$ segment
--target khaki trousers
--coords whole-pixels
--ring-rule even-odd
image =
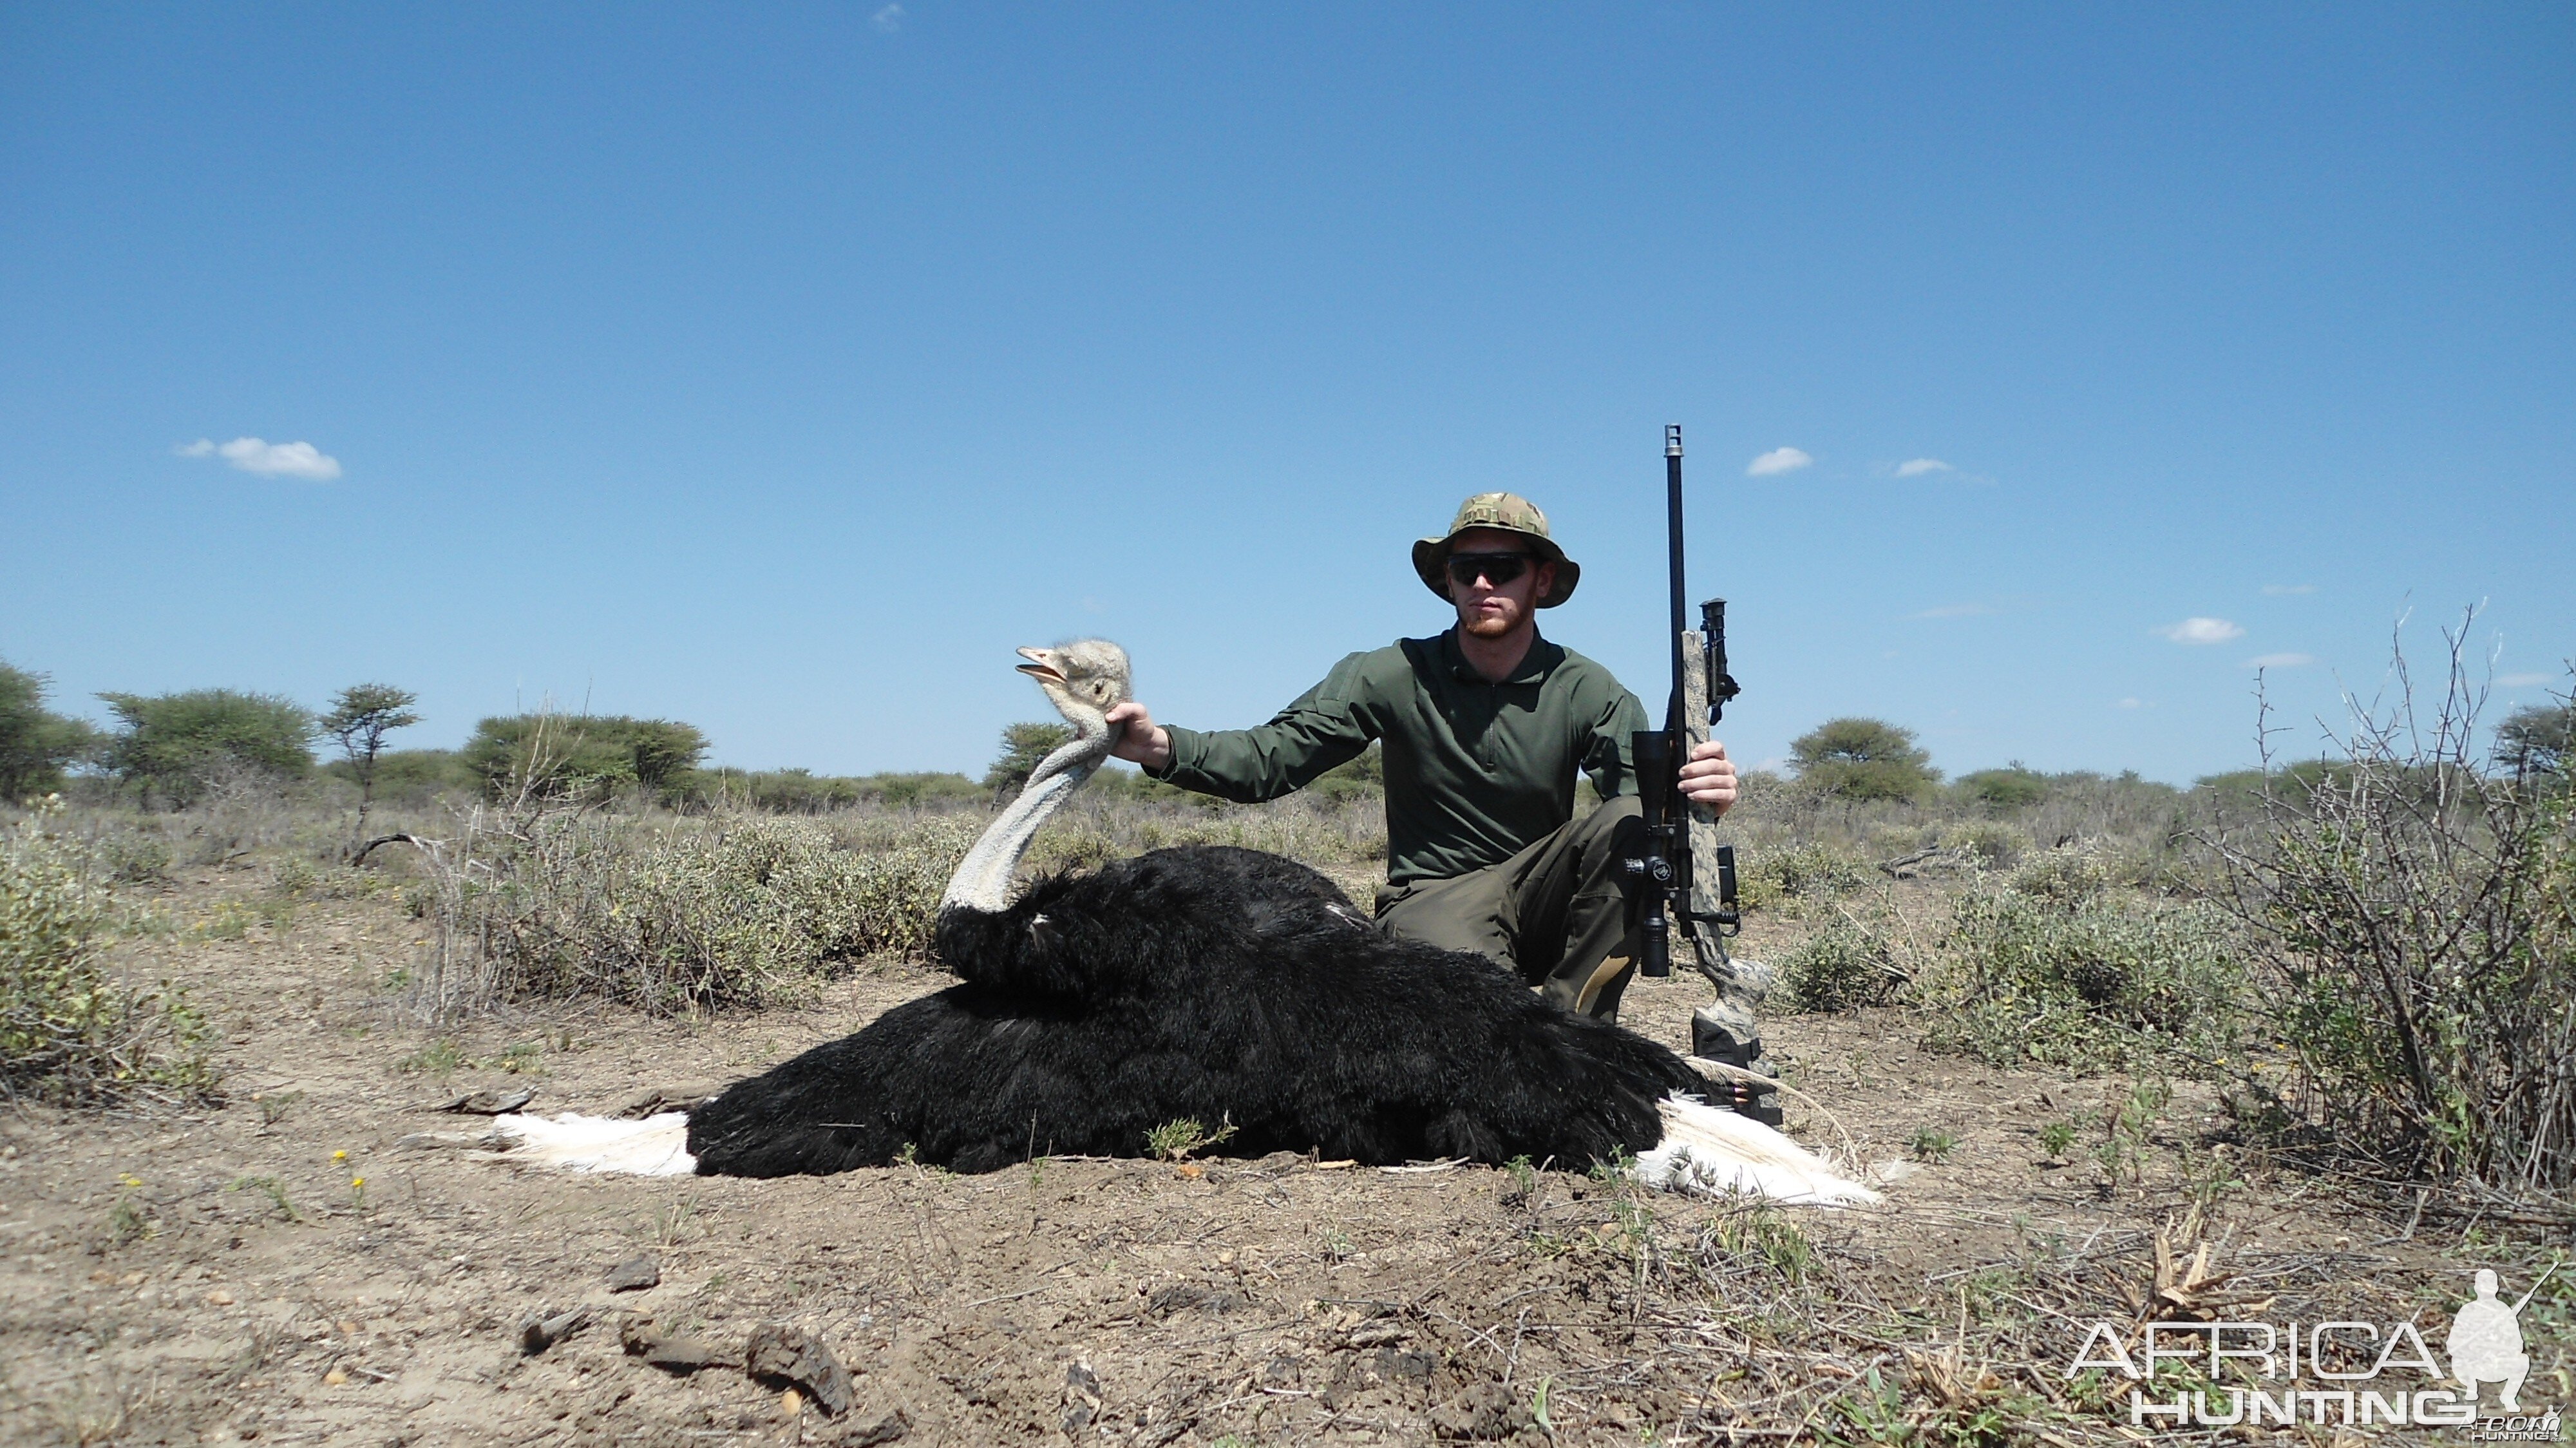
[[[1461,876],[1379,889],[1374,909],[1379,927],[1389,935],[1480,954],[1517,971],[1523,980],[1566,1009],[1615,1021],[1621,996],[1634,970],[1635,949],[1629,902],[1617,862],[1638,852],[1642,827],[1637,799],[1625,796],[1605,803],[1499,863]]]

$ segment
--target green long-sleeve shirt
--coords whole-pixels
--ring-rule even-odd
[[[1643,707],[1600,663],[1538,638],[1518,668],[1499,684],[1485,681],[1459,652],[1454,630],[1346,657],[1321,681],[1263,726],[1210,733],[1169,726],[1172,762],[1155,776],[1177,786],[1241,802],[1266,800],[1290,793],[1360,753],[1372,739],[1383,741],[1391,883],[1453,877],[1499,862],[1572,819],[1577,771],[1587,773],[1604,800],[1634,792],[1630,734],[1648,726]]]

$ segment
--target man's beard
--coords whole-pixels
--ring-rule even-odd
[[[1506,636],[1519,626],[1522,617],[1516,613],[1488,615],[1480,612],[1462,612],[1461,629],[1468,634],[1482,639],[1498,639]]]

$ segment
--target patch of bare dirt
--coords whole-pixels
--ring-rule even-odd
[[[2036,1425],[2040,1350],[2074,1351],[2067,1310],[2130,1320],[2156,1309],[2155,1233],[2185,1227],[2219,1267],[2279,1301],[2441,1321],[2471,1265],[2501,1264],[2495,1231],[2352,1186],[2207,1152],[2223,1123],[2188,1084],[2147,1128],[2144,1172],[2115,1176],[2091,1154],[2133,1083],[2001,1071],[1915,1049],[1920,1023],[1895,1012],[1772,1022],[1773,1052],[1815,1104],[1790,1102],[1796,1135],[1915,1165],[1877,1212],[1778,1210],[1634,1193],[1569,1172],[1338,1169],[1296,1157],[1173,1163],[1043,1160],[978,1178],[903,1168],[777,1182],[538,1175],[406,1138],[472,1125],[436,1108],[467,1092],[535,1089],[531,1110],[612,1110],[654,1087],[680,1094],[756,1071],[946,982],[937,972],[889,963],[833,985],[811,1007],[690,1024],[574,1009],[483,1023],[449,1038],[397,1022],[387,981],[410,962],[423,928],[387,902],[309,905],[291,926],[144,949],[136,965],[181,980],[222,1029],[226,1100],[206,1109],[0,1114],[0,1436],[13,1442],[470,1444],[1427,1442],[1783,1442],[1982,1403]],[[776,1322],[811,1335],[848,1373],[846,1409],[741,1367],[753,1330]],[[1679,1047],[1705,988],[1686,974],[1629,991],[1628,1023]],[[182,916],[252,888],[238,875],[199,878],[168,902]],[[689,1343],[706,1365],[655,1367],[628,1344]],[[2564,1404],[2566,1359],[2555,1347],[2529,1392]],[[2242,1184],[2197,1193],[2184,1168],[2214,1160]],[[2045,1427],[2059,1439],[2118,1436],[2104,1417]],[[2081,1134],[2053,1159],[2040,1132],[2071,1119]],[[793,1335],[770,1342],[762,1362],[803,1362]]]

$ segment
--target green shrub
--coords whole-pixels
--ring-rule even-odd
[[[470,796],[482,790],[484,778],[466,764],[457,750],[437,749],[386,750],[376,757],[373,768],[373,793],[379,803],[418,806],[433,804],[444,795]],[[342,758],[322,765],[321,774],[356,785],[361,784],[355,763]]]
[[[63,769],[96,748],[96,734],[86,723],[50,713],[44,706],[47,677],[21,670],[0,661],[0,803],[53,792],[63,786]]]
[[[2248,1008],[2240,939],[2219,912],[2201,904],[2176,905],[2109,888],[2084,852],[2061,849],[2038,856],[2007,883],[1978,879],[1955,901],[1953,921],[1916,986],[1917,999],[1940,1016],[1931,1041],[2001,1065],[2029,1061],[2080,1069],[2107,1068],[2166,1053],[2213,1064],[2233,1054]]]
[[[779,814],[819,814],[866,805],[900,808],[988,801],[991,792],[962,775],[942,772],[882,773],[864,776],[825,776],[800,768],[765,771],[720,768],[694,771],[682,781],[681,801],[692,807],[715,810],[749,808]]]
[[[1838,912],[1778,958],[1777,970],[1790,1010],[1828,1012],[1893,1003],[1909,979],[1887,934],[1845,913]]]
[[[832,968],[881,952],[926,952],[941,890],[983,824],[972,816],[918,820],[902,845],[864,852],[840,849],[826,830],[802,821],[742,815],[677,830],[658,830],[631,819],[556,816],[537,821],[518,846],[494,859],[490,886],[461,871],[442,909],[447,939],[482,953],[491,992],[504,997],[602,997],[664,1011],[760,1004],[802,997]]]
[[[961,773],[927,771],[923,772],[883,772],[854,778],[860,800],[889,808],[906,809],[981,801],[986,793]]]
[[[285,697],[207,689],[154,696],[101,693],[123,726],[105,748],[105,765],[123,780],[140,786],[148,802],[155,794],[175,807],[194,803],[216,781],[239,774],[298,779],[311,772],[314,716]]]
[[[91,847],[91,858],[98,870],[113,883],[155,883],[165,879],[173,860],[173,850],[165,838],[137,830],[119,829],[102,833]]]
[[[2006,866],[2018,860],[2031,849],[2033,842],[2028,832],[2014,826],[1991,820],[1975,820],[1952,826],[1940,832],[1939,844],[1945,851],[1968,857],[1984,868]]]
[[[63,1101],[112,1099],[134,1093],[198,1095],[214,1084],[205,1024],[175,990],[131,992],[107,976],[100,952],[115,923],[113,901],[88,859],[44,829],[54,810],[44,810],[0,834],[0,1088]]]
[[[2057,847],[2029,858],[2008,877],[2008,885],[2014,891],[2071,912],[2098,899],[2110,888],[2111,876],[2098,851],[2080,844]]]
[[[1779,848],[1745,850],[1738,874],[1739,907],[1745,910],[1778,909],[1791,915],[1801,914],[1803,906],[1854,891],[1870,881],[1869,867],[1852,856],[1822,843],[1812,842]]]
[[[1961,776],[1954,782],[1953,789],[1966,800],[1995,812],[2009,812],[2040,803],[2049,793],[2048,777],[2017,764],[2005,768],[1980,771]]]
[[[2447,691],[2438,706],[2420,710],[2409,686],[2382,714],[2356,717],[2336,765],[2305,795],[2270,797],[2260,829],[2220,839],[2232,876],[2230,891],[2275,999],[2271,1022],[2299,1064],[2298,1081],[2263,1106],[2343,1150],[2439,1177],[2472,1179],[2502,1188],[2564,1191],[2576,1177],[2576,1011],[2576,802],[2525,767],[2514,776],[2486,775],[2470,752],[2479,688],[2469,680],[2455,633]]]
[[[634,787],[660,794],[678,791],[711,746],[696,727],[675,721],[612,716],[569,716],[540,713],[482,719],[460,754],[460,762],[482,782],[487,796],[500,800],[525,793],[603,795]]]

